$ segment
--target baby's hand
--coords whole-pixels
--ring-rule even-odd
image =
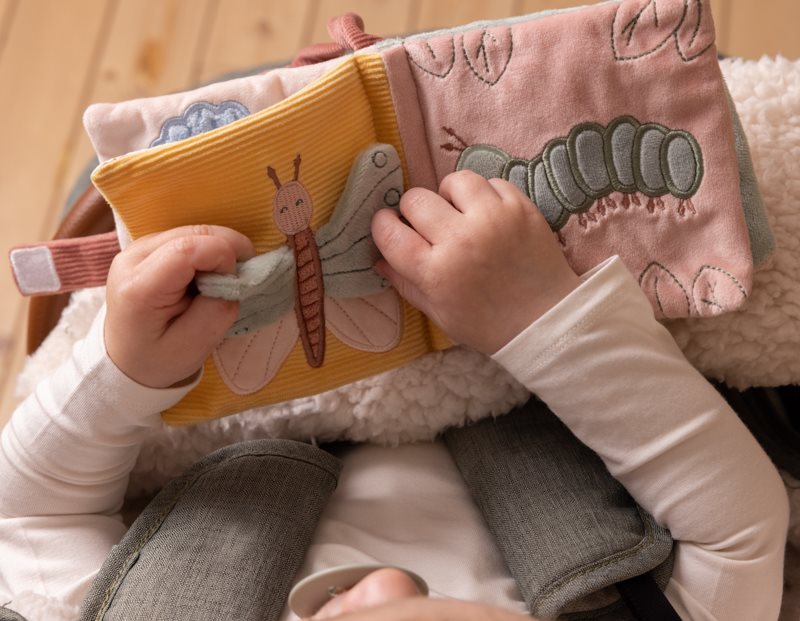
[[[140,384],[158,388],[169,387],[194,375],[237,317],[239,303],[192,294],[188,289],[198,272],[235,273],[237,260],[244,260],[254,255],[254,249],[248,237],[230,229],[216,226],[193,226],[178,228],[140,238],[134,242],[113,260],[108,279],[105,342],[109,356],[121,371]]]
[[[409,302],[426,314],[453,340],[489,354],[497,351],[574,289],[581,281],[567,263],[549,226],[537,208],[513,184],[497,179],[488,180],[467,170],[447,175],[440,185],[439,194],[417,187],[406,192],[400,202],[400,212],[412,226],[407,226],[393,210],[380,210],[372,221],[372,236],[384,258],[375,266]]]

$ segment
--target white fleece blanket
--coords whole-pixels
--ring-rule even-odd
[[[722,67],[749,141],[764,201],[776,240],[776,250],[770,263],[755,275],[752,297],[742,311],[712,318],[673,321],[667,325],[691,362],[704,374],[739,388],[800,383],[800,124],[800,61],[764,58],[759,61],[723,60]],[[324,441],[338,438],[389,444],[432,439],[444,428],[505,412],[528,397],[526,391],[491,360],[465,349],[455,349],[425,356],[403,367],[320,395],[250,411],[186,428],[164,427],[147,440],[132,476],[128,495],[137,496],[154,491],[206,453],[231,443],[252,438],[269,437]],[[55,330],[28,361],[18,380],[18,394],[22,397],[62,361],[72,344],[86,333],[104,298],[102,288],[76,293]],[[800,482],[786,478],[794,509],[787,567],[787,588],[782,619],[800,619]]]

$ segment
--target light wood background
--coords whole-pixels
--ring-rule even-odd
[[[327,18],[351,10],[361,14],[370,33],[390,35],[456,25],[478,19],[503,17],[576,4],[578,0],[29,0],[0,0],[0,249],[3,262],[11,245],[50,238],[57,226],[68,190],[91,156],[91,148],[81,126],[81,113],[90,102],[121,100],[179,90],[230,71],[290,58],[301,46],[327,39]],[[712,0],[717,26],[717,45],[723,53],[750,58],[780,53],[791,58],[800,58],[800,0]],[[24,358],[27,303],[16,292],[7,265],[0,268],[0,428],[14,408],[13,385]]]

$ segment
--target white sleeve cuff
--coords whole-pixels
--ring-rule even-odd
[[[108,410],[130,422],[140,421],[157,415],[176,404],[198,384],[202,376],[202,368],[192,382],[177,387],[161,388],[153,388],[140,384],[123,373],[113,362],[107,352],[104,340],[104,329],[106,310],[105,304],[98,314],[86,338],[76,345],[74,354],[76,363],[84,376],[91,376],[94,388],[89,396],[93,399],[101,399]]]

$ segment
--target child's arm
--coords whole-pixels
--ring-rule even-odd
[[[242,234],[217,227],[188,227],[139,239],[115,259],[109,276],[107,302],[86,339],[76,344],[69,359],[16,409],[0,438],[0,592],[8,599],[35,584],[41,588],[40,596],[50,596],[77,605],[112,545],[117,542],[125,530],[117,513],[121,506],[129,474],[137,457],[141,441],[160,421],[159,412],[177,402],[193,385],[203,360],[236,318],[237,304],[188,295],[187,290],[197,271],[234,272],[236,259],[253,255],[252,245]]]
[[[787,501],[782,483],[772,464],[726,403],[685,359],[666,330],[655,320],[649,303],[618,258],[611,260],[579,279],[568,267],[547,224],[532,204],[510,184],[461,172],[444,179],[440,196],[423,190],[411,191],[399,204],[413,230],[388,211],[377,214],[372,232],[387,262],[378,267],[407,298],[439,323],[452,338],[493,356],[548,404],[584,443],[594,449],[628,490],[678,541],[675,564],[667,594],[683,618],[777,619],[782,589],[783,550],[788,517]]]

